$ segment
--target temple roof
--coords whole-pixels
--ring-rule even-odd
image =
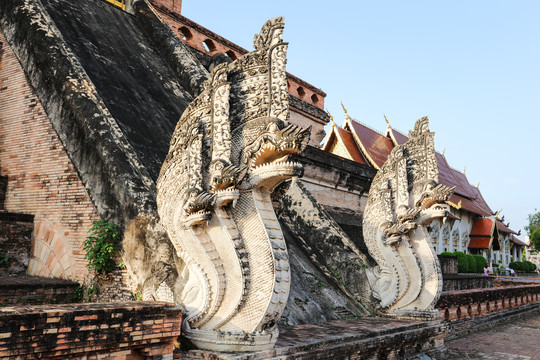
[[[490,236],[489,238],[471,238],[469,243],[468,248],[481,249],[488,249],[490,246],[491,240]]]
[[[511,229],[500,220],[498,218],[496,222],[498,230],[501,232],[512,234],[518,235],[517,234],[514,230]]]
[[[357,142],[357,144],[362,152],[375,168],[380,169],[388,157],[394,146],[391,140],[385,136],[366,126],[358,122],[347,117],[346,120],[345,127],[350,128],[352,134]]]
[[[471,237],[491,237],[494,230],[493,224],[493,220],[489,218],[478,218],[473,221],[473,225],[470,234]]]
[[[386,136],[391,139],[395,146],[404,144],[408,139],[408,137],[399,131],[389,126],[388,125],[386,132]]]
[[[527,244],[520,240],[516,237],[513,235],[510,236],[510,241],[511,241],[515,244],[519,246],[528,246]]]
[[[473,225],[470,234],[470,240],[468,248],[481,249],[487,249],[492,246],[496,250],[500,249],[500,245],[498,241],[499,235],[497,229],[494,225],[494,220],[491,218],[478,218],[473,221]]]
[[[343,147],[343,148],[347,153],[345,157],[349,159],[362,164],[367,166],[367,164],[356,144],[353,136],[350,132],[340,127],[333,125],[329,136],[322,149],[326,151],[331,151],[334,146],[336,146],[336,142],[340,143]],[[344,154],[336,154],[342,156]]]

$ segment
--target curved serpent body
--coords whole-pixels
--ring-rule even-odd
[[[302,165],[287,160],[288,156],[299,152],[306,146],[310,131],[288,123],[288,89],[285,69],[287,44],[282,42],[283,18],[275,18],[267,22],[254,40],[255,50],[228,64],[221,64],[214,68],[202,92],[188,107],[179,120],[171,141],[169,153],[163,165],[158,181],[158,208],[161,219],[178,254],[187,265],[183,277],[187,279],[180,295],[181,303],[187,312],[184,324],[184,333],[198,348],[222,351],[253,351],[272,347],[277,338],[277,323],[286,305],[290,286],[289,262],[285,242],[270,199],[271,191],[284,180],[303,174]]]
[[[409,132],[409,139],[405,144],[396,146],[372,182],[363,220],[363,233],[368,250],[377,263],[375,267],[367,270],[370,285],[382,311],[396,316],[429,318],[436,315],[434,308],[442,288],[442,277],[437,257],[433,250],[426,226],[435,219],[445,217],[449,211],[446,202],[454,191],[438,183],[438,170],[433,141],[434,133],[430,132],[428,118],[424,117],[416,122],[414,131]]]

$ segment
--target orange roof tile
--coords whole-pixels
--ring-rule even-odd
[[[491,241],[491,238],[471,238],[469,243],[468,248],[484,249],[488,249]]]
[[[351,119],[350,122],[352,129],[352,131],[360,143],[359,146],[365,150],[367,158],[371,158],[378,168],[381,168],[392,150],[394,146],[391,140],[366,126]]]
[[[473,225],[470,234],[471,237],[476,236],[482,237],[486,237],[486,236],[491,238],[491,236],[493,232],[493,220],[492,220],[488,218],[478,218],[473,221]]]
[[[338,137],[339,136],[342,142],[353,160],[362,164],[367,165],[367,164],[360,151],[351,133],[337,126]]]

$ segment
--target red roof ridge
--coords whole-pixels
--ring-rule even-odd
[[[349,120],[365,127],[371,130],[384,137],[386,137],[385,135],[372,127],[358,120],[354,119],[350,117],[348,117]]]

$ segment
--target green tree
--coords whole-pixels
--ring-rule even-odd
[[[530,240],[533,244],[535,250],[540,252],[540,212],[536,208],[534,213],[528,215],[528,219],[529,223],[525,228]]]

